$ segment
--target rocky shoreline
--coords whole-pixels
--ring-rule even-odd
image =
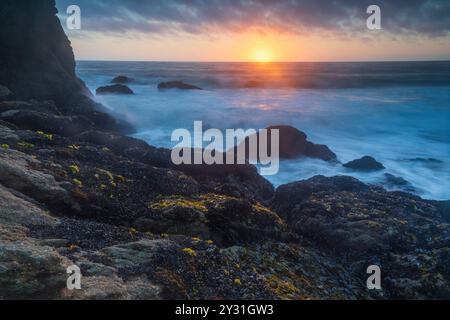
[[[75,74],[73,52],[55,14],[54,1],[6,1],[1,3],[0,132],[0,299],[448,299],[450,295],[450,235],[448,203],[427,200],[402,192],[388,192],[381,188],[367,185],[351,177],[317,177],[281,186],[276,189],[251,166],[174,166],[170,160],[170,150],[153,147],[142,141],[125,136],[132,128],[104,113],[101,105],[96,104]],[[367,266],[376,264],[382,268],[383,290],[367,290]],[[66,267],[77,264],[82,272],[82,290],[66,290]],[[33,25],[27,33],[23,32],[25,22],[44,18],[47,23]],[[43,41],[42,34],[55,36],[52,41]]]

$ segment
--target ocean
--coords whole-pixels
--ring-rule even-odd
[[[306,133],[311,142],[328,145],[338,156],[338,160],[342,163],[367,155],[374,157],[386,167],[384,171],[364,173],[351,171],[340,164],[305,158],[282,161],[278,175],[265,177],[276,186],[320,175],[351,175],[367,183],[383,186],[389,190],[401,190],[411,192],[428,199],[450,200],[450,62],[369,62],[347,63],[265,63],[124,62],[77,61],[77,73],[93,93],[98,86],[107,85],[116,75],[125,75],[135,80],[128,85],[136,94],[131,96],[118,95],[96,96],[96,100],[106,106],[112,114],[128,120],[138,131],[133,136],[142,139],[155,146],[171,148],[175,145],[170,138],[173,130],[180,128],[192,130],[194,121],[202,120],[205,128],[217,128],[223,130],[228,128],[259,129],[274,125],[291,125]],[[194,90],[190,91],[176,90],[159,91],[156,86],[160,81],[178,80],[201,87],[202,91]],[[386,173],[405,179],[408,183],[392,184],[386,179]]]

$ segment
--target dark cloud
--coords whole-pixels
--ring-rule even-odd
[[[347,36],[366,32],[366,8],[372,4],[380,5],[382,13],[382,24],[384,31],[394,34],[412,33],[434,37],[450,34],[450,0],[388,0],[384,1],[366,0],[289,0],[283,1],[261,0],[122,0],[57,0],[57,5],[61,13],[65,13],[66,8],[72,3],[81,6],[83,21],[83,29],[89,31],[120,33],[137,31],[147,33],[168,33],[213,34],[217,32],[238,32],[249,29],[262,32],[273,30],[284,33],[323,33],[339,34]]]

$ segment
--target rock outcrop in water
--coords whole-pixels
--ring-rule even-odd
[[[96,93],[97,95],[108,94],[123,94],[130,95],[135,93],[128,87],[124,85],[118,84],[114,84],[116,85],[103,86],[96,89]]]
[[[381,163],[377,161],[372,157],[368,156],[367,156],[362,157],[362,158],[350,161],[350,162],[344,164],[343,166],[354,170],[363,171],[376,171],[385,169],[385,168]]]
[[[111,81],[111,83],[120,84],[130,83],[133,79],[132,79],[128,77],[123,75],[120,75],[116,77]]]
[[[172,89],[191,90],[201,90],[203,89],[194,85],[188,84],[181,81],[170,81],[168,82],[163,82],[158,84],[158,89],[161,90]]]
[[[281,186],[276,190],[250,166],[174,166],[170,161],[170,151],[149,146],[145,142],[121,135],[121,128],[90,99],[77,96],[49,101],[50,87],[34,96],[36,88],[29,87],[31,79],[26,79],[17,99],[0,105],[0,299],[313,299],[394,299],[449,298],[450,229],[448,223],[448,203],[425,200],[405,193],[387,192],[381,188],[369,186],[351,177],[318,177]],[[37,11],[28,11],[23,7],[31,1],[2,1],[0,12],[8,12],[26,20],[40,14],[55,34],[60,34],[53,1],[33,1],[31,7]],[[366,285],[366,268],[373,264],[381,266],[383,275],[382,291],[368,291]],[[77,264],[82,272],[82,290],[67,291],[66,286],[66,267]],[[44,48],[47,40],[53,46],[67,46],[68,40],[62,36],[58,45],[47,36],[40,39]],[[40,28],[30,33],[15,33],[18,38],[38,37]],[[60,65],[74,65],[71,54],[61,56]],[[9,62],[27,62],[30,56],[9,57]],[[72,117],[83,117],[88,126],[69,126],[77,122]],[[5,83],[2,77],[0,85],[20,86],[19,78]],[[56,73],[51,62],[45,72]],[[10,70],[22,68],[10,65]],[[17,44],[23,43],[23,39],[16,39]]]
[[[327,161],[336,160],[336,154],[330,150],[328,146],[313,143],[307,140],[307,135],[303,132],[291,126],[272,126],[267,128],[268,132],[268,153],[271,154],[271,142],[272,130],[279,130],[279,155],[281,159],[294,159],[302,156],[321,159]],[[248,145],[249,147],[250,136],[243,142],[247,145],[246,150],[249,150]],[[259,138],[259,133],[256,134]]]

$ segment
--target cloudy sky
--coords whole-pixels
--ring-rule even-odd
[[[264,0],[80,0],[56,0],[62,25],[66,25],[66,10],[69,5],[76,4],[81,8],[82,30],[65,30],[72,42],[77,59],[123,60],[238,61],[270,60],[277,61],[337,61],[450,59],[450,0],[397,0],[393,1],[353,0],[288,0],[282,1]],[[366,27],[367,7],[376,3],[381,9],[381,30],[370,30]]]

